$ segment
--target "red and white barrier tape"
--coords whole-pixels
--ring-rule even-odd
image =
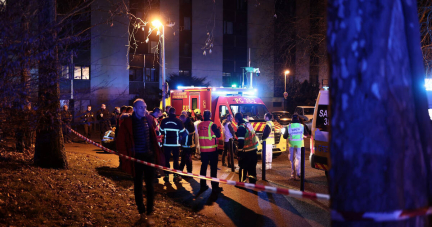
[[[413,217],[427,215],[432,215],[432,207],[423,208],[412,210],[398,210],[390,212],[363,212],[359,213],[353,212],[340,212],[332,210],[331,213],[331,219],[337,221],[366,221],[381,222],[396,221],[405,220]]]
[[[70,128],[71,131],[78,136],[88,142],[110,153],[116,154],[130,160],[140,163],[167,171],[175,173],[186,176],[189,176],[201,179],[217,182],[224,183],[230,185],[238,186],[250,189],[255,189],[257,190],[269,192],[286,195],[294,197],[313,199],[318,199],[329,200],[330,196],[326,194],[315,193],[298,191],[296,190],[287,189],[268,186],[260,185],[249,183],[238,182],[230,180],[208,177],[201,175],[185,172],[178,170],[172,169],[162,166],[140,160],[118,153],[107,148],[85,137],[74,130]]]
[[[305,192],[294,190],[274,187],[240,182],[229,180],[214,178],[173,169],[136,159],[113,151],[85,137],[71,128],[72,132],[81,138],[105,151],[121,156],[130,160],[167,171],[187,176],[223,183],[230,185],[245,187],[246,188],[269,192],[286,195],[293,197],[329,200],[331,196],[325,194]],[[331,219],[337,221],[369,221],[380,222],[404,220],[417,216],[430,215],[432,214],[432,207],[427,207],[414,210],[400,210],[389,212],[385,212],[381,213],[377,212],[360,212],[362,213],[349,212],[331,211]]]

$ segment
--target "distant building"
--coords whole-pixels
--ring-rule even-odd
[[[166,0],[154,1],[150,8],[147,1],[130,0],[128,6],[132,14],[145,20],[152,20],[156,15],[164,24],[175,23],[173,27],[165,27],[165,44],[166,74],[190,75],[207,79],[211,86],[240,86],[242,82],[242,67],[249,66],[249,48],[250,50],[250,67],[260,68],[260,77],[253,77],[253,87],[258,90],[258,95],[266,104],[270,111],[280,109],[280,105],[274,103],[280,102],[280,98],[274,98],[274,53],[265,58],[260,57],[262,52],[273,53],[273,39],[267,39],[266,35],[274,33],[274,0],[247,1],[241,0]],[[96,111],[103,102],[111,112],[114,107],[129,104],[132,99],[143,94],[156,93],[161,84],[160,57],[156,52],[160,53],[159,36],[154,32],[148,37],[149,26],[138,29],[131,26],[134,21],[124,16],[115,16],[111,21],[106,0],[98,0],[92,5],[91,15],[89,15],[89,25],[97,25],[89,31],[92,38],[73,58],[72,64],[64,66],[64,78],[70,78],[62,82],[61,91],[61,99],[65,102],[72,100],[74,112],[84,111],[90,103]],[[244,82],[249,87],[249,75]],[[134,35],[132,40],[130,34]]]

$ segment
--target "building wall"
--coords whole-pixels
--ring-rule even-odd
[[[166,48],[165,53],[166,77],[172,74],[178,75],[179,71],[179,24],[180,26],[179,19],[179,0],[161,0],[160,5],[160,15],[163,21],[167,24],[171,23],[175,23],[175,25],[171,27],[165,27],[165,46]]]
[[[107,24],[98,25],[91,30],[92,39],[91,44],[91,102],[94,110],[98,109],[102,103],[106,103],[109,110],[111,111],[117,106],[128,104],[127,101],[132,98],[129,94],[128,88],[129,86],[129,72],[127,68],[128,64],[127,52],[128,38],[128,27],[129,21],[126,16],[115,18],[111,25]],[[92,10],[91,19],[92,25],[105,22],[110,15],[100,10]],[[105,0],[96,0],[92,7],[106,8],[110,4]],[[122,2],[122,0],[114,0],[114,2]]]
[[[192,0],[192,76],[202,78],[206,78],[209,83],[210,81],[210,86],[222,86],[223,47],[222,49],[223,41],[223,0],[216,1],[210,0]],[[203,55],[204,50],[202,49],[205,45],[206,41],[208,37],[207,33],[212,34],[214,42],[210,53],[206,49],[206,55]]]
[[[309,80],[310,71],[310,49],[311,47],[308,38],[310,35],[310,0],[296,0],[296,15],[297,19],[296,23],[297,29],[297,36],[298,38],[296,42],[296,61],[295,63],[296,67],[295,74],[295,78],[301,82],[306,81],[304,80]]]
[[[261,98],[266,105],[270,112],[278,109],[273,107],[273,102],[281,102],[280,98],[274,98],[274,56],[273,39],[269,39],[267,35],[263,34],[274,34],[274,0],[266,0],[264,1],[260,1],[260,6],[255,6],[256,2],[252,1],[248,1],[248,46],[250,49],[251,67],[258,68],[260,69],[260,76],[258,77],[254,75],[253,80],[254,87],[258,90],[257,96]],[[264,52],[268,54],[266,58],[262,58],[260,53],[264,53]]]

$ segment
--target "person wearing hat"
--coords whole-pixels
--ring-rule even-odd
[[[294,113],[292,117],[292,123],[291,123],[283,129],[283,135],[284,139],[288,139],[289,143],[289,157],[291,164],[291,178],[295,180],[297,175],[300,179],[301,170],[300,172],[301,158],[301,148],[304,147],[304,125],[300,123],[299,117],[297,113]]]

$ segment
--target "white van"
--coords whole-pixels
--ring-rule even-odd
[[[317,169],[323,170],[327,172],[331,166],[330,154],[329,137],[329,132],[330,126],[329,122],[330,118],[329,113],[329,90],[321,90],[318,95],[316,103],[314,112],[311,132],[310,147],[311,150],[310,155],[310,159],[311,167]]]

